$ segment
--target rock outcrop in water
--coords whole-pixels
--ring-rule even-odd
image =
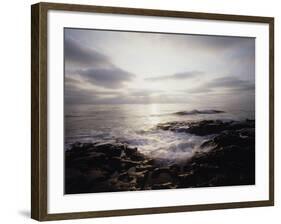
[[[106,192],[139,190],[164,189],[219,186],[238,185],[247,185],[255,183],[255,122],[252,120],[246,120],[242,122],[230,121],[227,122],[210,120],[212,121],[188,122],[172,122],[158,125],[157,128],[163,130],[179,132],[184,132],[197,135],[211,135],[210,139],[201,144],[202,152],[196,152],[193,156],[183,163],[178,164],[160,165],[156,159],[152,159],[142,154],[135,148],[131,148],[126,144],[115,141],[91,143],[77,143],[73,144],[71,150],[65,152],[65,193],[69,194],[76,193]]]
[[[235,121],[231,121],[211,120],[202,120],[204,121],[192,122],[183,121],[181,122],[169,122],[156,125],[158,129],[167,130],[177,132],[183,132],[197,135],[201,136],[217,134],[221,133],[222,131],[231,130],[239,130],[245,128],[254,128],[255,124],[255,120]]]
[[[190,115],[205,114],[214,114],[225,113],[224,111],[218,110],[214,110],[210,109],[212,110],[198,110],[184,111],[180,111],[173,114],[178,115]]]

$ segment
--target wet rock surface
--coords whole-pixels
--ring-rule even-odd
[[[230,130],[237,130],[245,128],[254,128],[255,124],[255,120],[235,121],[231,121],[211,120],[201,120],[203,121],[195,122],[190,122],[186,121],[178,122],[171,122],[159,124],[157,126],[158,129],[173,131],[178,132],[183,132],[197,135],[202,136],[208,135],[217,134],[223,131]]]
[[[128,191],[140,190],[169,189],[195,187],[204,187],[255,184],[255,122],[252,120],[246,120],[242,122],[230,121],[225,122],[214,120],[211,121],[189,122],[172,122],[158,125],[157,127],[163,130],[189,133],[199,135],[210,135],[210,139],[202,143],[200,147],[202,151],[195,152],[194,156],[179,164],[159,164],[156,159],[150,158],[140,153],[137,148],[133,148],[124,143],[114,141],[90,143],[76,143],[72,145],[71,149],[65,152],[65,194],[101,192]]]

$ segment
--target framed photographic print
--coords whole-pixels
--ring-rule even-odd
[[[49,220],[161,213],[263,206],[274,205],[274,23],[274,19],[270,17],[245,16],[173,11],[48,3],[39,3],[32,6],[32,198],[32,218],[42,221]]]

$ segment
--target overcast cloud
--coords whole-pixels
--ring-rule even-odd
[[[65,65],[65,102],[69,104],[146,103],[179,103],[207,105],[212,104],[217,106],[230,105],[239,105],[243,107],[254,107],[255,81],[255,38],[239,37],[183,35],[128,32],[70,29],[65,29],[64,45]]]

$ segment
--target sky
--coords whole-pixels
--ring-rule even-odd
[[[65,104],[145,104],[168,103],[177,103],[193,105],[199,105],[203,107],[233,107],[249,109],[254,109],[255,103],[255,39],[250,37],[236,37],[178,34],[113,31],[65,28],[64,35],[65,87]]]

